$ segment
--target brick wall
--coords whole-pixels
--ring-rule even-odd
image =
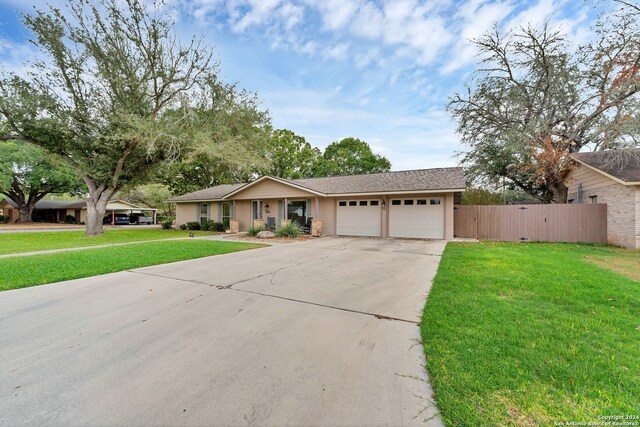
[[[608,186],[595,189],[585,189],[583,192],[583,203],[589,203],[589,196],[597,196],[597,203],[607,203],[607,215],[608,239],[609,243],[629,248],[640,248],[640,190],[636,187],[626,186],[616,183]],[[570,193],[568,199],[576,199],[576,193]]]

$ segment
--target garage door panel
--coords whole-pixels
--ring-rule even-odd
[[[414,238],[425,238],[440,239],[444,238],[444,207],[441,198],[426,199],[428,204],[416,204],[406,205],[403,199],[401,205],[395,205],[391,204],[389,214],[389,237]],[[430,200],[434,200],[434,203],[440,204],[430,204]],[[417,203],[416,199],[411,203]]]
[[[376,237],[381,237],[381,210],[379,202],[373,207],[368,200],[366,206],[361,204],[361,201],[357,201],[355,205],[351,205],[346,200],[346,206],[340,206],[340,202],[338,202],[336,223],[337,221],[336,231],[336,235],[349,236]]]

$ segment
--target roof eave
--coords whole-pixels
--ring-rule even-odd
[[[205,199],[191,199],[181,200],[171,199],[167,199],[167,202],[172,203],[183,203],[204,202],[216,202],[223,201],[223,199],[218,198],[216,199],[209,198]]]
[[[391,190],[387,191],[367,192],[336,193],[327,194],[327,197],[344,197],[357,196],[380,195],[409,194],[426,194],[443,193],[460,192],[464,192],[466,188],[446,188],[442,189],[434,189],[412,190]]]

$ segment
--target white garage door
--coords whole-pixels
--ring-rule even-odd
[[[337,202],[336,234],[344,236],[360,236],[381,237],[381,204],[380,200],[347,200]]]
[[[426,197],[424,198],[398,199],[391,198],[390,202],[389,219],[389,237],[444,239],[444,199],[441,197]]]

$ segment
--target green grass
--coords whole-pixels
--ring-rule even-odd
[[[185,237],[189,236],[190,231],[153,229],[134,229],[132,230],[106,230],[103,235],[92,237],[84,237],[84,231],[35,232],[0,233],[0,255],[14,253],[19,253],[46,250],[93,246],[99,245],[174,238]],[[216,233],[201,231],[194,231],[195,235],[211,235]]]
[[[429,374],[434,387],[436,401],[446,425],[549,425],[563,421],[598,421],[598,415],[640,415],[640,283],[627,275],[599,267],[593,260],[609,260],[611,264],[635,265],[640,253],[605,246],[572,244],[448,243],[424,311],[421,329]]]
[[[228,253],[261,247],[265,245],[246,243],[227,242],[200,240],[185,240],[180,241],[143,243],[131,245],[63,252],[52,254],[15,257],[0,259],[0,291],[8,290],[120,271],[135,268]]]

